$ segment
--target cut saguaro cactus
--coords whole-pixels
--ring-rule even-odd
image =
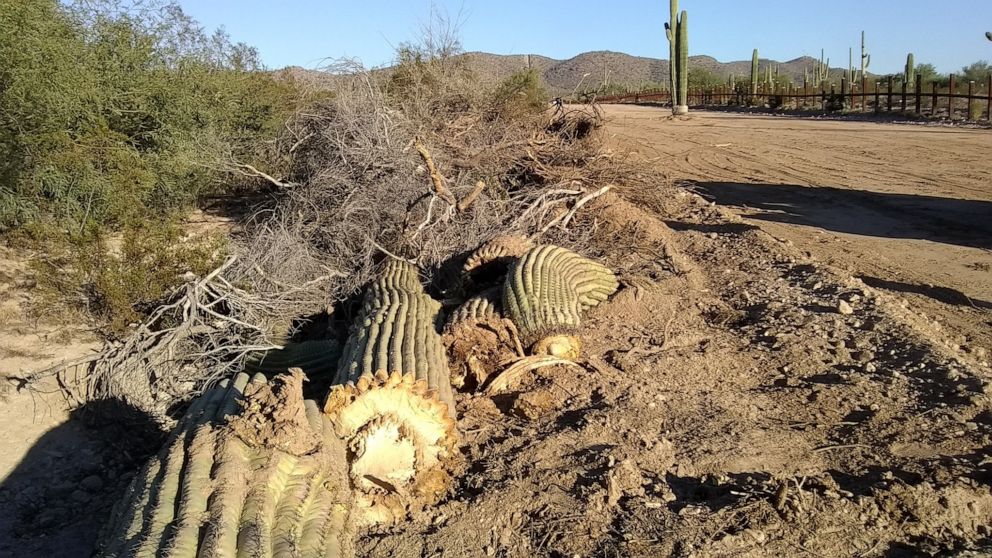
[[[444,343],[450,357],[452,385],[460,389],[474,390],[483,385],[491,374],[522,355],[515,326],[502,314],[501,287],[496,286],[468,299],[450,315],[443,334]]]
[[[607,299],[619,287],[615,275],[606,267],[567,249],[549,245],[534,247],[512,265],[504,283],[502,298],[504,310],[519,330],[522,342],[531,349],[532,354],[574,359],[580,354],[581,346],[573,331],[580,325],[581,313]]]
[[[533,243],[525,236],[517,234],[508,234],[495,237],[482,245],[469,255],[463,266],[463,273],[475,283],[484,283],[491,279],[501,280],[511,262],[533,247]]]
[[[679,15],[678,0],[670,0],[670,21],[665,23],[666,34],[670,48],[670,87],[672,98],[672,106],[673,114],[679,115],[688,113],[688,51],[687,26],[687,13],[683,10]]]
[[[268,382],[259,374],[250,381],[247,374],[225,381],[195,400],[160,452],[143,467],[113,511],[95,555],[106,557],[170,556],[179,557],[248,556],[353,557],[352,499],[348,483],[344,446],[315,402],[302,399],[303,373],[297,370]]]
[[[409,509],[435,502],[447,489],[457,441],[454,404],[445,352],[438,332],[440,304],[427,295],[419,281],[416,267],[404,262],[394,261],[387,265],[382,275],[368,288],[344,349],[334,387],[329,392],[324,409],[339,434],[347,441],[351,481],[356,493],[356,514],[365,523],[395,522],[405,516]]]

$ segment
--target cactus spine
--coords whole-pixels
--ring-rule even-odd
[[[678,0],[670,0],[670,21],[665,24],[666,34],[670,48],[670,83],[672,99],[673,114],[683,114],[688,113],[688,51],[687,28],[687,13],[683,10],[679,15],[678,6]]]
[[[367,523],[392,522],[404,517],[409,508],[433,503],[446,490],[456,442],[454,403],[445,353],[438,330],[440,304],[424,293],[415,267],[404,262],[390,261],[382,274],[367,290],[359,313],[344,348],[336,381],[327,398],[324,409],[338,433],[348,444],[351,479],[361,520]]]
[[[915,83],[915,69],[914,56],[912,52],[907,55],[907,59],[904,72],[904,77],[905,83],[910,84]]]
[[[751,69],[751,94],[756,96],[758,89],[759,58],[758,49],[754,49],[752,54]]]
[[[297,370],[266,383],[265,376],[241,374],[231,381],[224,381],[194,401],[161,450],[141,470],[113,512],[98,547],[98,557],[157,556],[195,557],[202,556],[296,556],[312,558],[353,556],[351,500],[346,471],[344,447],[314,401],[303,401],[302,390],[303,374]]]

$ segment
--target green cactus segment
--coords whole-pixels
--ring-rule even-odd
[[[683,10],[679,15],[678,6],[678,0],[670,0],[670,20],[666,25],[666,36],[669,42],[670,50],[669,64],[670,68],[670,85],[672,97],[672,108],[674,114],[683,114],[688,112],[688,48],[687,13]]]
[[[503,318],[502,312],[501,289],[497,287],[492,287],[468,299],[451,313],[445,329],[449,329],[463,325],[473,325]]]
[[[599,304],[615,292],[619,285],[615,276],[609,269],[572,251],[554,246],[547,245],[534,248],[518,260],[511,268],[503,288],[502,298],[504,310],[517,327],[524,342],[529,345],[549,336],[566,335],[579,326],[581,312]]]
[[[512,261],[533,247],[533,243],[524,235],[510,234],[496,237],[485,243],[468,256],[461,271],[474,283],[496,283],[501,282],[507,268]]]
[[[328,394],[324,409],[339,435],[347,441],[351,481],[356,490],[359,519],[366,523],[394,522],[405,516],[409,509],[433,503],[446,491],[457,439],[453,395],[445,351],[438,331],[440,304],[425,293],[420,283],[407,280],[417,276],[416,267],[396,261],[367,290],[362,305],[344,348],[335,385]]]
[[[252,374],[260,373],[268,376],[272,376],[284,373],[290,368],[301,368],[309,378],[332,378],[336,375],[338,364],[341,354],[341,345],[335,340],[311,340],[295,343],[288,343],[281,349],[268,351],[259,355],[250,357],[245,363],[244,372]]]
[[[751,69],[751,94],[756,95],[758,91],[759,69],[759,54],[758,49],[754,49],[752,54]]]
[[[320,415],[314,402],[303,403],[302,394],[303,374],[298,371],[267,382],[259,375],[250,382],[247,373],[221,383],[196,400],[174,430],[160,453],[149,461],[133,481],[112,515],[98,549],[98,557],[168,556],[177,558],[292,555],[302,557],[353,556],[350,493],[347,483],[344,448],[329,422]],[[344,520],[330,525],[327,511],[337,505]],[[323,526],[320,530],[311,528],[316,520]]]
[[[907,55],[907,59],[904,71],[904,79],[905,83],[910,84],[915,83],[915,69],[914,56],[912,52]]]

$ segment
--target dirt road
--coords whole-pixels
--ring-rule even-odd
[[[733,207],[747,222],[792,242],[829,263],[848,269],[869,285],[902,294],[941,322],[960,344],[992,345],[992,130],[971,129],[698,112],[683,120],[673,120],[662,108],[621,105],[605,106],[610,131],[622,146],[655,159],[669,178],[691,182],[691,187],[718,204]]]

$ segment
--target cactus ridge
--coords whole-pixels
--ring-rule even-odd
[[[451,329],[465,324],[470,325],[503,318],[501,292],[500,287],[492,287],[468,299],[451,313],[446,324],[446,329]]]
[[[557,246],[543,245],[530,250],[512,265],[503,287],[502,298],[504,310],[516,325],[524,342],[531,345],[546,337],[566,336],[580,325],[582,312],[601,303],[616,291],[619,285],[615,276],[609,269],[572,251]]]
[[[298,371],[268,384],[258,374],[249,382],[249,374],[240,374],[232,381],[225,380],[193,402],[158,455],[149,460],[118,503],[103,534],[98,556],[114,557],[133,556],[207,557],[212,556],[352,556],[350,501],[344,463],[345,451],[328,421],[321,416],[315,402],[302,401],[302,374]],[[257,409],[266,409],[263,399],[279,390],[288,396],[287,403],[306,417],[301,427],[319,442],[309,454],[297,455],[279,445],[244,440],[237,424]],[[321,507],[310,503],[327,500],[340,505],[342,521],[318,533],[306,528],[315,521],[327,523]],[[260,420],[282,420],[274,416],[250,419],[250,429]],[[284,421],[274,428],[283,432]]]
[[[476,249],[468,257],[462,267],[462,272],[471,278],[476,278],[486,270],[493,267],[498,268],[504,267],[527,251],[534,247],[534,243],[525,236],[517,234],[508,234],[495,237]],[[502,269],[498,271],[506,271]]]
[[[356,502],[363,520],[369,523],[394,521],[404,516],[408,507],[434,502],[446,488],[445,484],[429,491],[425,487],[439,477],[447,479],[457,440],[454,401],[445,351],[437,329],[441,305],[425,293],[420,283],[407,280],[418,275],[414,266],[396,261],[368,288],[344,349],[335,383],[325,402],[323,410],[348,445],[351,483],[356,489]]]

